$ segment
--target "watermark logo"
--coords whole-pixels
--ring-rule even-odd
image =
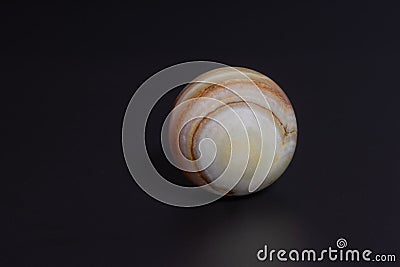
[[[289,261],[296,262],[319,262],[326,261],[337,262],[335,261],[344,262],[392,262],[396,261],[396,254],[375,254],[371,249],[354,249],[356,248],[349,249],[347,248],[348,244],[346,238],[339,238],[336,242],[336,247],[329,246],[328,248],[320,250],[310,249],[293,249],[289,250],[283,249],[270,249],[267,244],[257,252],[256,256],[259,261],[268,262],[278,261],[283,262]]]
[[[220,63],[204,61],[182,63],[165,69],[148,78],[136,91],[128,105],[123,122],[122,133],[122,143],[125,160],[131,175],[137,184],[150,196],[166,204],[182,207],[192,207],[204,205],[217,200],[234,188],[241,178],[241,175],[230,175],[240,169],[244,174],[249,161],[234,160],[240,155],[249,155],[250,147],[244,147],[246,138],[249,145],[249,136],[242,120],[235,110],[220,101],[210,98],[206,100],[211,104],[216,105],[215,101],[219,105],[223,105],[231,111],[231,116],[240,130],[236,129],[235,134],[243,136],[241,146],[231,143],[231,157],[228,165],[224,172],[210,184],[194,187],[187,187],[173,184],[160,175],[154,167],[148,155],[145,140],[145,131],[147,120],[154,106],[166,93],[179,86],[191,83],[210,83],[214,85],[226,86],[201,79],[200,74],[219,68],[229,68],[240,77],[254,83],[250,78],[238,69]],[[167,123],[163,124],[161,136],[161,143],[166,156],[172,165],[184,171],[199,171],[190,169],[190,160],[182,156],[181,164],[176,161],[171,161],[169,147],[164,134],[169,131],[165,130]],[[249,192],[255,191],[262,183],[269,172],[265,175],[252,176]],[[216,194],[209,190],[203,190],[211,188],[214,182],[220,182],[224,184],[223,192]],[[269,107],[269,103],[258,87],[254,86],[253,96],[258,96],[261,101],[265,100],[264,106]],[[182,106],[191,104],[189,100],[177,106],[170,112],[179,112]],[[199,149],[213,141],[206,137],[199,145]],[[246,103],[246,95],[236,95]],[[272,152],[274,158],[276,147],[276,134],[275,136],[275,148]],[[258,125],[262,137],[263,128]],[[221,126],[229,130],[229,124]],[[204,116],[200,118],[214,119]],[[210,164],[215,159],[210,158]],[[227,131],[229,138],[231,138],[229,131]],[[254,110],[250,108],[254,115]]]
[[[342,238],[339,238],[336,243],[336,244],[339,249],[347,247],[347,243],[346,239]]]

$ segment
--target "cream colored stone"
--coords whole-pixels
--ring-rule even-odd
[[[181,107],[171,114],[168,131],[170,147],[176,163],[184,165],[185,169],[190,169],[192,172],[185,172],[188,178],[197,185],[202,185],[213,182],[212,187],[216,193],[229,191],[229,195],[245,195],[262,189],[270,185],[280,177],[290,163],[296,147],[297,130],[296,119],[291,103],[280,87],[273,81],[264,75],[249,69],[227,67],[210,71],[199,76],[194,81],[200,81],[186,86],[177,99],[175,105]],[[232,189],[232,180],[240,180]],[[186,157],[191,161],[184,160],[182,156]],[[215,180],[222,175],[221,179]],[[214,143],[209,142],[210,138]]]

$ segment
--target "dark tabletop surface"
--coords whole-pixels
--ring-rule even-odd
[[[338,237],[346,238],[350,248],[371,248],[378,253],[393,253],[400,257],[400,218],[398,205],[400,200],[399,83],[400,19],[395,1],[310,1],[267,1],[256,3],[232,1],[225,5],[197,2],[181,6],[147,2],[145,6],[92,5],[83,3],[61,5],[1,4],[1,47],[2,126],[3,152],[6,156],[2,163],[0,261],[1,266],[276,266],[292,266],[292,263],[258,262],[255,253],[266,244],[275,248],[323,248],[334,246]],[[142,191],[132,179],[125,164],[121,144],[121,128],[125,109],[136,88],[154,73],[174,64],[192,60],[210,60],[257,70],[271,77],[286,91],[296,111],[299,133],[294,159],[282,177],[271,187],[248,197],[223,199],[199,208],[176,208],[158,202]],[[174,90],[156,108],[149,124],[150,154],[158,170],[172,179],[183,180],[182,175],[165,162],[158,141],[160,126],[179,90]],[[330,266],[364,266],[365,263],[334,262]],[[293,266],[310,266],[307,261]]]

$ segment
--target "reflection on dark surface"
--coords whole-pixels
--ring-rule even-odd
[[[240,206],[239,200],[224,199],[214,205],[193,212],[193,216],[181,215],[174,219],[174,226],[171,230],[179,233],[173,241],[177,250],[182,252],[183,257],[179,260],[182,264],[190,262],[196,266],[222,266],[226,265],[247,266],[257,262],[256,252],[266,244],[276,248],[303,247],[307,245],[307,238],[306,234],[313,225],[304,218],[298,216],[283,202],[276,199],[259,206],[254,206],[250,203],[244,203]],[[253,202],[245,198],[244,202]]]

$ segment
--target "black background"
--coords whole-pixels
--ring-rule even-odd
[[[266,1],[259,3],[232,2],[223,4],[196,2],[173,6],[169,1],[162,4],[148,2],[146,6],[91,5],[87,4],[2,4],[0,14],[1,27],[2,151],[6,158],[2,163],[0,266],[275,266],[291,266],[290,263],[262,263],[257,261],[256,252],[265,244],[277,249],[334,247],[339,236],[346,238],[350,248],[371,249],[376,253],[399,254],[399,198],[400,174],[398,100],[399,94],[399,8],[393,2],[381,1]],[[174,64],[193,60],[208,60],[255,69],[271,77],[286,91],[296,111],[299,131],[298,144],[294,159],[284,175],[270,188],[248,197],[223,199],[203,207],[189,209],[172,207],[158,202],[144,193],[131,178],[124,161],[121,144],[121,128],[125,109],[136,88],[154,73]],[[172,94],[159,109],[160,117],[154,116],[150,139],[158,141],[157,123],[167,111]],[[156,157],[161,150],[154,144],[150,152]],[[366,263],[350,263],[351,266],[362,266]],[[294,266],[310,266],[306,261]],[[345,266],[337,261],[329,266]],[[385,266],[371,262],[368,266]]]

